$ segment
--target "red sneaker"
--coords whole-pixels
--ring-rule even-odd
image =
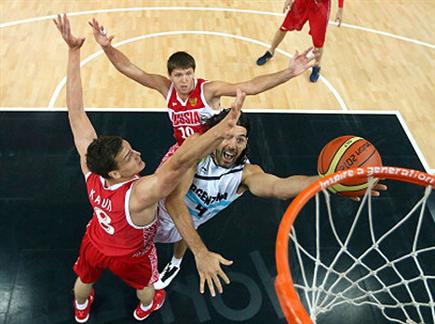
[[[75,314],[75,320],[79,323],[83,323],[87,322],[89,318],[89,314],[91,309],[91,305],[93,302],[95,293],[93,288],[90,295],[88,298],[88,303],[87,307],[83,310],[80,310],[78,308],[77,310],[75,298],[73,301],[73,305]]]
[[[164,303],[166,295],[166,294],[165,290],[161,289],[162,290],[155,290],[154,298],[153,299],[153,303],[150,309],[146,311],[143,311],[141,307],[141,303],[140,302],[133,314],[134,318],[139,321],[141,321],[147,318],[152,312],[156,311],[161,308]]]

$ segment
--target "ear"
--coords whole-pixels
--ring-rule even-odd
[[[109,172],[108,175],[113,179],[117,179],[121,178],[121,174],[120,173],[118,170],[113,170]]]

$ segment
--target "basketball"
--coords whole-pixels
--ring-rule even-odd
[[[322,177],[327,176],[336,172],[357,167],[380,166],[382,165],[381,157],[374,145],[363,138],[351,135],[347,135],[336,138],[332,140],[324,146],[318,158],[318,174]],[[349,197],[355,197],[364,195],[368,185],[364,179],[348,179],[338,184],[328,187],[328,190],[339,195]]]

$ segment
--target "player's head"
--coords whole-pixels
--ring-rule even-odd
[[[100,136],[92,141],[92,143],[88,146],[86,156],[86,163],[89,170],[107,179],[129,179],[144,169],[145,165],[140,156],[139,152],[133,150],[128,142],[120,137],[116,136]]]
[[[229,168],[236,165],[242,164],[247,160],[248,146],[247,147],[250,128],[250,123],[247,114],[241,112],[239,119],[231,137],[223,141],[212,154],[214,160],[220,167]],[[229,113],[230,109],[225,109],[218,114],[211,117],[207,120],[207,128],[211,128],[222,120]]]
[[[186,95],[192,91],[194,87],[194,75],[196,64],[194,58],[189,54],[183,51],[179,51],[171,55],[168,60],[167,65],[168,73],[169,77],[174,84],[175,89],[179,94]]]

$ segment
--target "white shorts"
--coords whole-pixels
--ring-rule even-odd
[[[183,239],[177,230],[175,225],[172,220],[173,219],[168,219],[165,217],[160,217],[159,220],[159,226],[157,230],[156,234],[154,238],[154,242],[159,243],[174,243],[179,241]],[[197,229],[198,225],[194,224],[195,229]]]

